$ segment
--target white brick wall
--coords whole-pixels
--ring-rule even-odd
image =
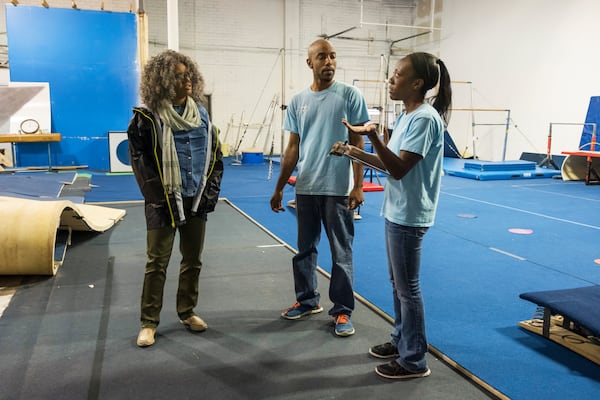
[[[211,94],[213,120],[225,133],[231,117],[238,125],[243,113],[245,123],[260,123],[264,118],[270,101],[276,93],[287,102],[291,96],[311,83],[312,75],[305,63],[307,46],[322,34],[333,34],[354,26],[358,27],[331,40],[338,53],[338,66],[337,79],[352,84],[356,79],[369,104],[376,105],[381,99],[376,84],[363,81],[380,79],[381,55],[389,53],[389,41],[413,35],[415,30],[382,25],[412,25],[416,15],[417,3],[430,4],[428,0],[306,0],[179,0],[179,50],[192,56],[198,63],[207,83],[207,93]],[[167,0],[144,0],[144,7],[148,20],[149,55],[153,55],[167,48]],[[137,1],[113,0],[104,2],[105,10],[127,12],[132,8],[136,13]],[[278,111],[273,124],[276,144],[274,151],[278,154],[282,146],[281,127],[283,113]],[[77,4],[80,9],[100,9],[100,0],[78,0]],[[240,149],[250,147],[256,140],[256,129],[249,128]],[[71,0],[48,0],[52,7],[71,7]],[[225,139],[233,148],[236,144],[236,129],[230,129],[230,134]],[[417,42],[411,40],[403,44],[400,53],[407,53]],[[20,0],[20,4],[39,6],[40,0]],[[3,7],[0,12],[0,32],[4,30],[5,19]],[[392,67],[400,54],[396,49],[390,63]],[[279,50],[285,47],[285,73],[282,66],[283,56]],[[264,133],[258,140],[259,148],[267,138]],[[367,23],[361,27],[361,3],[363,7],[363,21]],[[0,46],[7,39],[0,37]]]
[[[351,83],[355,80],[376,80],[380,78],[381,55],[389,52],[389,41],[415,34],[413,30],[390,27],[386,30],[385,26],[371,25],[360,26],[361,4],[360,0],[254,0],[250,1],[232,0],[206,1],[179,0],[179,17],[180,51],[188,53],[198,62],[207,82],[207,92],[212,95],[213,120],[225,132],[232,117],[237,126],[244,114],[244,123],[259,123],[264,119],[269,104],[274,95],[284,96],[287,103],[293,94],[309,85],[313,77],[305,63],[307,46],[321,34],[333,34],[353,26],[359,27],[341,36],[363,40],[331,38],[339,54],[337,80]],[[364,22],[411,25],[416,11],[415,0],[364,0]],[[166,0],[151,0],[144,3],[149,19],[150,55],[167,48]],[[264,132],[257,140],[256,129],[249,128],[239,149],[250,147],[256,140],[260,148],[266,139]],[[376,84],[363,83],[361,87],[369,103],[377,104],[380,99]],[[281,146],[281,126],[283,113],[277,112],[274,123],[275,152],[279,153]],[[233,126],[225,140],[233,148],[239,143],[236,137],[237,129]],[[282,68],[280,50],[286,47],[285,72]],[[284,73],[285,83],[281,82]],[[264,151],[269,152],[268,144]],[[404,47],[413,45],[413,41]]]

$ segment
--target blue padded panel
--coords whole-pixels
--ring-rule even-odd
[[[600,96],[594,96],[590,98],[589,105],[585,121],[587,123],[597,123],[596,132],[596,142],[598,142],[598,137],[600,134]],[[583,126],[579,147],[580,150],[590,150],[591,146],[592,126]],[[600,150],[600,146],[596,143],[594,150]]]
[[[545,291],[523,293],[519,295],[520,298],[548,308],[561,315],[568,318],[591,331],[596,336],[600,336],[600,285],[569,289]]]
[[[87,165],[94,170],[109,170],[108,131],[125,130],[132,113],[130,109],[138,103],[139,67],[137,57],[137,26],[135,13],[112,12],[61,8],[49,8],[30,6],[14,6],[7,4],[5,8],[11,82],[49,82],[51,107],[52,131],[62,134],[62,141],[51,144],[53,166]],[[17,146],[17,162],[19,166],[48,165],[47,145],[38,143]]]
[[[460,153],[457,148],[450,134],[446,129],[444,132],[444,157],[461,158]]]

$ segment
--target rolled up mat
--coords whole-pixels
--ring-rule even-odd
[[[0,275],[55,275],[64,258],[64,251],[55,251],[57,246],[57,237],[61,231],[91,231],[104,232],[125,216],[125,210],[92,205],[76,204],[70,201],[47,201],[23,199],[10,197],[0,197]],[[60,256],[55,258],[55,253]]]

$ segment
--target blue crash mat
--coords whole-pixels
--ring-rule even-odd
[[[586,328],[596,336],[600,336],[600,285],[593,286],[559,290],[555,290],[523,293],[519,295],[520,298],[548,308],[557,313]]]
[[[534,162],[521,160],[505,161],[490,161],[470,160],[464,163],[464,168],[469,169],[481,171],[513,171],[518,170],[520,171],[525,170],[530,171],[536,169],[536,163]]]

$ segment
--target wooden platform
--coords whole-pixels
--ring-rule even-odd
[[[0,143],[11,143],[12,149],[12,157],[13,159],[11,165],[12,166],[16,165],[16,152],[15,143],[40,143],[42,142],[47,143],[48,165],[48,169],[52,168],[51,167],[51,148],[50,146],[51,142],[60,142],[62,138],[60,133],[44,133],[40,134],[0,134]]]
[[[0,143],[22,143],[45,142],[61,142],[61,133],[49,133],[47,134],[0,134]]]
[[[550,340],[573,351],[595,363],[600,365],[600,344],[596,343],[588,338],[563,327],[563,317],[559,315],[555,315],[550,318],[550,324],[547,336],[544,336],[544,331],[543,320],[539,319],[526,320],[519,322],[519,326],[529,331],[545,337]]]

